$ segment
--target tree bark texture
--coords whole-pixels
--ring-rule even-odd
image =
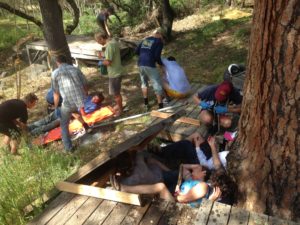
[[[238,183],[240,196],[238,204],[246,209],[278,216],[289,219],[299,215],[300,209],[300,137],[299,133],[300,129],[300,52],[300,42],[299,38],[300,26],[300,5],[298,0],[268,0],[264,1],[256,0],[255,3],[246,78],[244,89],[244,97],[239,127],[238,147],[229,157],[229,170],[235,177]]]
[[[20,10],[16,9],[12,7],[6,3],[0,2],[0,8],[4,9],[14,14],[27,20],[32,22],[38,26],[39,28],[43,29],[43,25],[41,21],[40,21],[34,17],[31,16]]]
[[[66,0],[71,7],[73,11],[73,23],[69,25],[67,25],[66,30],[66,34],[70,34],[75,30],[79,23],[80,12],[78,7],[77,6],[76,2],[73,0]]]
[[[67,42],[66,37],[64,33],[63,20],[62,15],[62,11],[59,5],[57,0],[39,0],[39,3],[43,21],[44,25],[43,34],[44,32],[44,37],[47,43],[50,55],[52,56],[63,55],[67,57],[68,63],[72,63],[70,51]]]
[[[166,31],[167,39],[168,40],[172,39],[171,38],[172,26],[173,25],[174,13],[170,5],[170,4],[169,0],[163,0],[162,11],[163,18],[162,19],[162,28]]]

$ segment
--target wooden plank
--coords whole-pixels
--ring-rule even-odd
[[[136,146],[140,144],[148,137],[152,135],[157,133],[172,123],[178,118],[184,115],[186,111],[182,110],[181,110],[174,114],[170,117],[159,122],[151,126],[145,130],[134,136],[119,144],[108,152],[109,155],[105,154],[101,154],[92,160],[82,167],[75,173],[65,180],[71,182],[75,182],[77,181],[97,168],[112,158],[127,150],[132,147]]]
[[[87,196],[83,196],[77,195],[60,210],[47,224],[48,225],[60,225],[65,224],[68,220],[81,206],[88,198]]]
[[[289,221],[284,220],[276,217],[273,217],[269,216],[268,220],[268,224],[271,225],[289,225]]]
[[[193,223],[195,220],[197,213],[198,209],[197,208],[193,208],[188,205],[186,205],[184,206],[177,224],[180,225],[193,224]]]
[[[249,220],[248,225],[268,225],[268,216],[263,214],[259,214],[254,212],[250,212]]]
[[[114,208],[107,218],[105,220],[103,224],[101,225],[113,225],[120,224],[126,216],[128,212],[129,212],[132,207],[132,205],[125,204],[121,203],[118,203]]]
[[[156,201],[152,202],[151,206],[150,206],[149,210],[148,210],[140,223],[140,225],[150,225],[157,224],[160,219],[164,213],[164,212],[167,207],[168,203],[167,201],[159,200],[160,201]]]
[[[179,122],[183,123],[190,124],[197,126],[199,126],[199,120],[194,119],[192,118],[186,117],[182,117],[178,119],[174,122]],[[169,117],[173,114],[170,113],[155,111],[156,110],[152,111],[150,115],[154,117],[164,118],[164,119]]]
[[[121,225],[135,225],[139,224],[146,211],[147,211],[150,205],[150,203],[148,203],[143,206],[144,207],[137,206],[133,206],[133,207],[126,216],[122,222]]]
[[[107,189],[86,185],[67,182],[61,181],[63,182],[58,182],[56,185],[57,189],[61,191],[69,192],[82,195],[98,198],[114,201],[131,204],[136,205],[141,205],[140,195],[131,193],[126,193],[124,192]]]
[[[209,217],[213,204],[213,202],[205,199],[203,199],[201,204],[198,210],[197,214],[195,218],[194,225],[206,225],[208,221]]]
[[[43,213],[36,217],[30,222],[29,221],[28,225],[43,225],[45,224],[62,209],[75,195],[70,193],[61,193],[59,196],[54,199],[44,211]]]
[[[104,200],[90,197],[85,203],[84,201],[84,203],[78,210],[65,224],[66,225],[80,225],[84,223],[87,219],[101,203]]]
[[[248,223],[250,213],[247,211],[240,208],[234,207],[232,207],[231,210],[230,216],[229,220],[228,225],[247,225]]]
[[[104,200],[96,209],[84,223],[84,225],[89,225],[102,224],[103,222],[113,209],[116,205],[117,204],[116,202]]]
[[[208,223],[206,224],[211,225],[227,225],[228,220],[229,218],[231,206],[229,205],[223,204],[218,202],[214,202],[209,218]]]
[[[164,224],[172,225],[176,225],[180,217],[181,213],[181,211],[184,205],[183,204],[171,202],[172,203],[169,203],[165,211],[165,212],[159,221],[158,225],[166,225]]]

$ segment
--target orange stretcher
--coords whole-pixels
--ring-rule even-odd
[[[85,116],[83,116],[84,121],[90,126],[94,125],[96,123],[106,119],[114,115],[114,113],[113,108],[109,106],[105,106],[97,110],[92,113],[88,114]],[[53,129],[47,133],[38,138],[33,141],[35,144],[42,145],[61,139],[61,129],[62,128],[58,127]],[[69,131],[70,135],[71,135],[77,132],[83,128],[83,125],[76,119],[75,119],[70,122],[69,127]]]

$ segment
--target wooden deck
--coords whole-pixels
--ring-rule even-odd
[[[133,225],[137,224],[146,225],[163,225],[167,224],[190,225],[253,225],[294,225],[298,223],[283,220],[265,215],[250,212],[234,207],[216,202],[207,201],[203,201],[202,205],[198,208],[192,208],[186,205],[159,200],[151,201],[146,202],[143,207],[121,203],[68,193],[61,193],[46,209],[42,214],[29,223],[29,225],[86,225],[107,224],[116,225],[120,224]]]
[[[168,127],[163,131],[159,134],[160,137],[174,141],[178,141],[184,139],[189,136],[193,133],[199,128],[199,124],[195,125],[195,123],[190,123],[180,122],[178,119],[172,126]],[[191,93],[189,97],[184,99],[174,99],[167,105],[170,106],[183,104],[180,108],[184,109],[186,112],[185,118],[186,117],[190,119],[193,119],[193,121],[199,123],[199,116],[200,110],[199,106],[194,103],[193,100],[193,95],[202,90],[206,87],[205,85],[197,84],[192,84],[192,88]],[[153,121],[154,122],[156,122],[162,119],[158,118],[155,118],[154,116]],[[169,113],[173,113],[175,111],[170,110]],[[178,108],[174,109],[178,111]]]

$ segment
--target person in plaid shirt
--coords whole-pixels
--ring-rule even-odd
[[[58,68],[54,70],[51,76],[51,83],[53,91],[54,103],[55,109],[55,113],[59,114],[58,117],[61,117],[60,124],[62,132],[62,140],[66,151],[72,151],[73,149],[72,143],[70,137],[68,127],[71,116],[73,112],[77,112],[81,110],[84,106],[84,101],[88,95],[87,81],[85,77],[79,69],[73,66],[66,63],[67,61],[65,56],[60,55],[56,57],[56,63]],[[91,131],[80,115],[79,119],[82,123],[86,131]],[[63,100],[60,112],[58,109],[59,101],[60,94]]]

